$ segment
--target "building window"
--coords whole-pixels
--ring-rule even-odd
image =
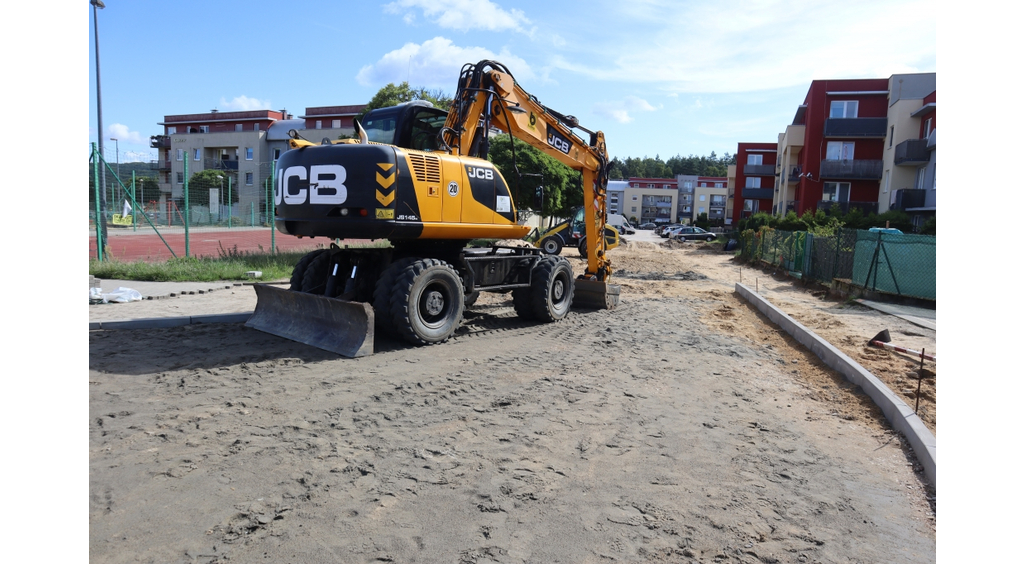
[[[332,120],[332,128],[336,129],[341,128],[341,120],[339,119],[334,119],[336,120]]]
[[[248,187],[249,186],[253,185],[253,174],[252,172],[248,172],[246,173],[245,174],[245,183]]]
[[[702,182],[698,185],[701,187],[707,187],[707,183],[706,182]]]
[[[184,180],[184,177],[183,172],[177,172],[176,174],[176,178],[177,184],[183,184]]]
[[[827,143],[826,154],[826,160],[832,161],[841,160],[853,160],[854,156],[854,142],[831,141]]]
[[[853,101],[831,101],[829,118],[858,118],[858,101]]]
[[[824,182],[822,201],[837,202],[849,202],[850,183],[846,182]]]
[[[176,126],[168,126],[167,129],[167,133],[168,135],[172,135],[177,133],[177,130]]]
[[[633,195],[632,196],[632,201],[636,201],[638,200],[638,196],[635,194]],[[635,209],[634,210],[635,212]]]
[[[634,207],[631,207],[631,210],[634,214],[637,211],[637,207],[636,206],[632,206]]]
[[[322,129],[322,121],[320,120],[316,120],[315,123],[315,129],[320,130],[318,129]]]
[[[248,160],[253,160],[253,148],[249,147],[245,147],[245,159]]]
[[[763,161],[763,155],[757,154],[747,154],[747,165],[762,165]]]
[[[276,148],[278,149],[274,149],[274,159],[275,161],[279,159],[280,158],[281,150],[280,148]]]
[[[699,201],[703,202],[706,200],[706,196],[705,194],[701,194],[699,197]]]
[[[714,187],[717,188],[722,188],[724,187],[723,183],[719,182],[717,182]]]
[[[691,189],[689,188],[693,188],[693,182],[691,181],[684,181],[684,188]]]
[[[177,161],[183,161],[184,157],[184,150],[182,149],[177,149],[176,158]]]
[[[194,152],[194,161],[200,161],[201,159],[201,149],[195,149]]]
[[[209,133],[209,126],[207,125],[200,125],[199,128],[200,133]]]
[[[926,169],[927,168],[923,167],[918,169],[918,173],[917,177],[916,188],[921,189],[925,189],[925,177]]]
[[[890,125],[889,138],[889,147],[891,148],[893,143],[894,133],[894,125]]]
[[[259,123],[254,123],[253,126],[253,131],[258,131],[260,130],[259,125]]]
[[[927,138],[930,134],[932,127],[932,118],[928,118],[925,123],[924,132],[924,138]]]
[[[746,212],[757,213],[759,206],[759,200],[753,200],[747,199],[749,200],[744,200],[744,206],[743,211]]]
[[[243,131],[243,124],[236,124],[235,126],[235,130],[236,132],[240,132]]]
[[[761,177],[746,177],[746,181],[745,188],[761,188]]]

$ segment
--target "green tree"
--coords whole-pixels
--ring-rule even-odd
[[[227,190],[229,183],[229,177],[233,188],[231,198],[233,202],[239,202],[239,195],[237,173],[233,171],[220,170],[214,169],[205,169],[192,175],[189,179],[189,184],[190,190],[195,190],[215,188],[223,189],[222,198],[227,198]],[[194,192],[197,198],[196,202],[202,201],[198,193]]]
[[[440,90],[429,90],[422,87],[416,88],[410,87],[408,82],[404,81],[400,84],[389,83],[378,91],[359,115],[360,119],[371,110],[379,108],[389,107],[415,100],[423,100],[428,101],[435,107],[444,109],[449,107],[452,101],[452,97]]]
[[[571,208],[582,204],[582,190],[579,186],[579,174],[560,162],[518,139],[514,139],[515,155],[515,167],[512,154],[513,140],[509,135],[504,134],[491,137],[488,158],[498,169],[508,184],[518,210],[531,210],[545,216],[567,217]],[[539,210],[535,208],[534,198],[537,188],[543,185],[543,207]]]

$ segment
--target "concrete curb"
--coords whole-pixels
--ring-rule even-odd
[[[192,324],[211,323],[245,323],[249,319],[253,312],[239,312],[241,313],[216,314],[161,318],[145,318],[129,320],[118,320],[94,322],[89,322],[89,330],[117,330],[167,328],[183,326]]]
[[[851,382],[859,386],[880,408],[891,425],[905,436],[910,443],[918,460],[922,466],[927,479],[932,485],[936,484],[936,438],[909,406],[876,377],[848,356],[792,318],[744,285],[737,283],[734,290],[754,305],[757,309],[817,356],[831,368],[841,373]]]

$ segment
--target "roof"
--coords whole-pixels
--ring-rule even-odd
[[[288,120],[279,120],[274,122],[267,130],[266,140],[271,141],[283,141],[289,140],[288,131],[293,129],[297,130],[301,130],[305,128],[305,120],[301,119],[292,119]]]

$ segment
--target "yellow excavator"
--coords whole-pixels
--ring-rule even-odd
[[[289,150],[280,156],[274,181],[275,228],[295,237],[387,240],[388,246],[363,248],[331,247],[310,252],[296,264],[287,290],[264,284],[255,285],[258,303],[246,326],[351,357],[372,354],[375,330],[387,331],[417,346],[444,342],[458,329],[465,308],[482,292],[510,292],[518,317],[550,323],[564,318],[572,308],[613,309],[619,302],[619,286],[608,283],[613,271],[606,254],[605,228],[608,155],[603,134],[580,127],[576,118],[553,111],[522,89],[504,65],[487,60],[463,66],[454,100],[447,112],[420,101],[370,111],[357,124],[358,140],[324,140],[317,145],[292,132]],[[583,220],[587,240],[600,243],[586,246],[586,272],[576,278],[566,258],[548,255],[533,247],[494,244],[488,247],[468,247],[472,239],[521,240],[531,229],[519,223],[512,192],[502,175],[486,158],[493,132],[508,133],[580,172],[584,189]]]

